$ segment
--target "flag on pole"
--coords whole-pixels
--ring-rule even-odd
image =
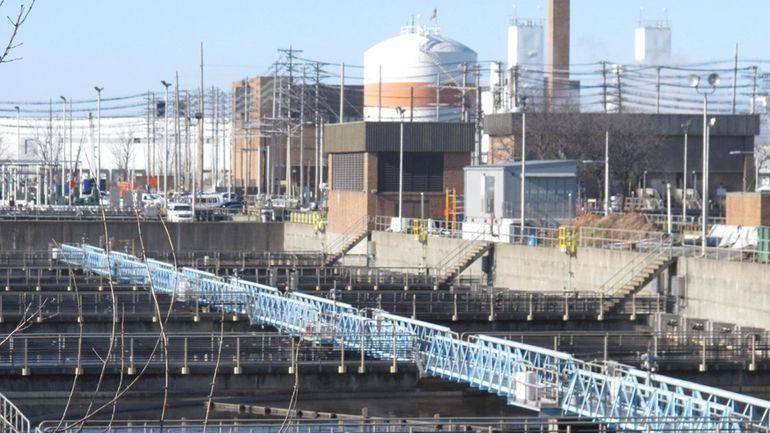
[[[437,20],[437,8],[434,8],[430,17],[429,20]]]

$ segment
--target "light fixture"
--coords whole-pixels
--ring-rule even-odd
[[[720,85],[720,77],[718,73],[710,73],[707,79],[709,84],[715,87]]]
[[[700,76],[696,74],[690,74],[688,77],[688,84],[692,87],[697,87],[699,84],[700,80]]]

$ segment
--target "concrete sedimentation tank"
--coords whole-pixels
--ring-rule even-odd
[[[373,46],[364,53],[364,114],[366,121],[398,121],[402,118],[396,107],[402,107],[405,121],[461,121],[465,113],[470,113],[475,105],[475,77],[473,73],[478,54],[466,46],[440,34],[438,29],[414,25],[402,27],[400,35],[383,41]]]

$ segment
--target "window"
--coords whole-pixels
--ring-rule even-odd
[[[444,162],[442,153],[419,153],[412,152],[404,154],[403,163],[403,191],[410,192],[443,192],[443,170]],[[397,192],[399,181],[399,152],[381,152],[378,156],[378,192]]]
[[[484,176],[483,178],[485,183],[484,206],[484,213],[494,213],[495,183],[495,177],[491,176]]]
[[[364,157],[363,153],[341,153],[339,154],[332,154],[333,178],[332,189],[342,191],[364,191]]]

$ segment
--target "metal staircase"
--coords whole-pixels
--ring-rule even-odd
[[[335,239],[325,246],[323,253],[323,262],[324,266],[330,266],[340,259],[356,245],[369,235],[370,227],[370,220],[369,216],[363,216],[349,227]]]
[[[670,250],[665,252],[662,245],[636,257],[622,268],[600,287],[600,292],[606,296],[602,304],[602,313],[609,313],[621,306],[629,300],[657,277],[675,261],[675,257],[670,254]]]
[[[465,243],[459,247],[452,253],[450,254],[435,267],[437,276],[436,285],[444,285],[456,278],[466,269],[494,246],[494,242],[479,240],[473,240]]]

